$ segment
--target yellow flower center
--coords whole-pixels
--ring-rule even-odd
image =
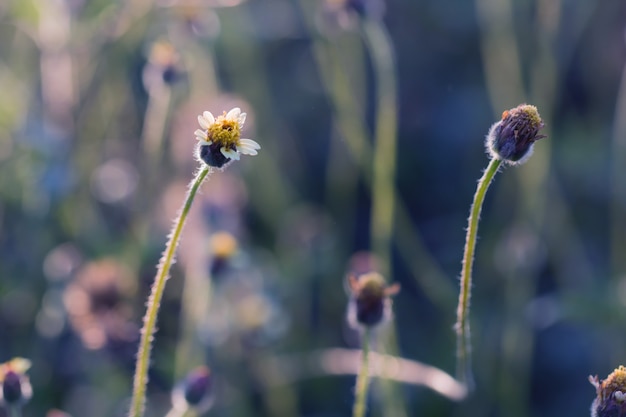
[[[523,104],[513,109],[503,112],[502,118],[503,120],[510,115],[511,117],[515,116],[519,117],[520,116],[524,117],[530,125],[531,124],[535,129],[539,127],[542,121],[540,116],[536,107],[532,105]]]
[[[218,117],[215,122],[208,128],[207,135],[207,139],[218,145],[222,146],[228,149],[235,148],[239,143],[241,135],[239,122],[234,119],[226,118],[226,112],[224,114]]]
[[[626,392],[626,369],[624,366],[620,366],[611,373],[606,379],[602,381],[601,386],[601,391],[603,398],[608,398],[614,391],[619,391]]]

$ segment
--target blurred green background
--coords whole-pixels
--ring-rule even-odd
[[[1,0],[0,9],[0,362],[19,355],[30,359],[34,396],[23,415],[40,416],[59,408],[74,416],[123,416],[128,408],[138,331],[157,262],[169,230],[197,164],[194,158],[196,116],[206,109],[218,114],[238,106],[249,115],[243,135],[262,144],[260,153],[213,174],[195,202],[163,302],[150,376],[147,416],[164,416],[170,408],[170,389],[190,370],[205,363],[213,370],[215,403],[208,416],[334,417],[350,415],[355,377],[331,375],[307,356],[334,348],[359,348],[358,335],[345,324],[347,272],[374,264],[403,290],[394,299],[394,324],[377,333],[375,348],[454,373],[456,303],[467,216],[477,180],[488,163],[482,139],[503,111],[526,101],[539,107],[548,137],[536,144],[533,157],[523,166],[505,168],[494,180],[483,210],[476,257],[471,317],[477,392],[458,403],[420,385],[373,382],[369,405],[369,416],[586,416],[595,393],[586,376],[604,376],[626,360],[626,77],[626,3],[620,0],[484,0],[449,2],[414,0],[367,1],[275,0]],[[271,365],[295,356],[287,370]]]

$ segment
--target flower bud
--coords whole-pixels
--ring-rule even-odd
[[[143,79],[144,84],[147,90],[160,86],[164,84],[170,85],[182,78],[184,74],[179,55],[173,45],[166,41],[158,41],[151,46],[146,67],[144,68]]]
[[[591,417],[616,417],[626,415],[626,368],[623,366],[619,366],[604,380],[599,380],[597,376],[590,376],[589,380],[596,389],[597,396],[593,402],[591,408]]]
[[[390,297],[399,291],[399,285],[395,284],[391,286],[387,286],[383,276],[375,272],[371,272],[358,277],[352,276],[349,277],[349,283],[352,294],[349,306],[349,310],[348,314],[350,323],[355,327],[374,327],[382,323],[391,317],[391,302]]]
[[[503,112],[501,120],[493,125],[490,129],[486,139],[486,148],[493,158],[501,159],[511,164],[523,163],[529,158],[532,153],[534,142],[547,136],[538,133],[545,126],[535,106],[523,104],[511,109]]]
[[[0,392],[0,399],[2,403],[8,406],[18,406],[27,402],[32,396],[32,389],[28,377],[25,373],[30,366],[30,361],[20,358],[15,358],[12,360],[0,365],[0,381],[2,385],[2,389]]]
[[[209,368],[204,365],[193,370],[177,385],[172,394],[172,400],[174,408],[181,410],[193,409],[200,413],[204,412],[211,407],[213,400],[212,390],[213,382]]]
[[[18,404],[22,398],[22,394],[21,379],[19,375],[13,371],[9,371],[5,376],[2,386],[2,393],[4,402],[9,405]]]
[[[228,270],[232,260],[238,249],[238,244],[236,238],[230,233],[224,231],[222,232],[217,232],[212,235],[209,243],[210,251],[212,256],[211,267],[210,266],[212,277],[218,277]]]

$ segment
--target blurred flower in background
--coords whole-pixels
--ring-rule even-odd
[[[0,402],[11,412],[15,407],[19,407],[28,402],[32,396],[32,388],[26,372],[31,366],[30,360],[22,358],[15,358],[5,363],[0,364],[0,383],[2,386],[0,393]]]
[[[373,328],[385,323],[392,318],[392,312],[391,308],[392,304],[390,297],[398,293],[400,288],[398,283],[388,286],[384,277],[376,272],[371,272],[358,276],[349,276],[349,282],[352,293],[348,305],[348,321],[353,328],[357,329],[361,329],[366,327]]]
[[[172,392],[172,401],[173,409],[178,411],[182,415],[189,409],[193,410],[200,415],[209,410],[214,400],[213,377],[209,368],[205,366],[201,366],[190,371],[183,380],[178,383]]]
[[[200,338],[209,346],[218,346],[227,343],[237,350],[253,348],[269,345],[285,333],[288,328],[290,321],[288,314],[281,305],[278,298],[265,287],[260,271],[243,266],[236,269],[231,269],[230,273],[214,283],[214,292],[207,314],[199,325]]]
[[[233,260],[237,254],[238,246],[236,238],[231,234],[225,231],[221,231],[212,234],[209,241],[210,261],[210,274],[213,279],[220,279],[232,266]]]
[[[134,295],[136,288],[136,281],[125,267],[112,258],[89,262],[78,271],[76,277],[66,288],[63,296],[63,300],[68,313],[70,324],[74,330],[88,349],[100,349],[107,346],[112,347],[123,345],[134,344],[138,338],[138,329],[134,321],[134,316],[131,305],[128,301]]]
[[[113,158],[104,162],[93,171],[91,179],[91,186],[94,196],[100,201],[107,204],[120,204],[128,201],[136,189],[139,181],[137,169],[127,160],[120,158]]]
[[[184,76],[184,68],[178,52],[170,42],[164,40],[160,40],[153,43],[148,54],[148,62],[144,68],[143,77],[144,86],[149,92],[155,88],[159,88],[161,84],[173,84]]]

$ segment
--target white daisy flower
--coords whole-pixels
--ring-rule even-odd
[[[240,108],[236,107],[226,112],[216,118],[211,112],[207,111],[198,116],[198,122],[201,128],[196,130],[194,133],[199,144],[199,150],[198,155],[200,159],[210,166],[221,167],[231,160],[239,160],[241,154],[248,155],[257,155],[260,146],[256,141],[249,139],[241,139],[241,131],[246,119],[246,113],[242,112]]]

